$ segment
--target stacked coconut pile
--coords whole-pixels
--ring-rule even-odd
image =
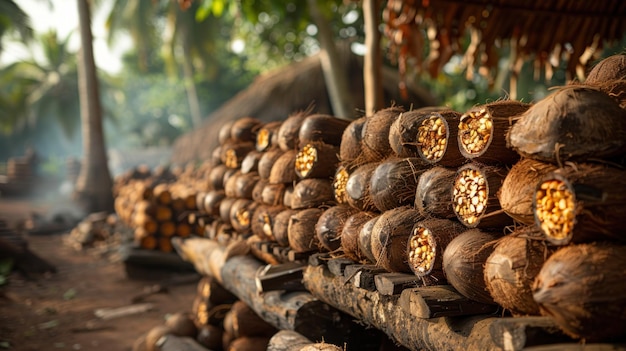
[[[115,204],[115,210],[121,220],[134,230],[134,240],[138,246],[144,249],[172,252],[173,248],[170,240],[174,236],[187,237],[193,234],[202,234],[203,228],[195,223],[195,213],[197,212],[196,199],[198,191],[198,182],[190,181],[194,174],[196,179],[200,177],[201,172],[195,171],[190,167],[185,170],[173,170],[163,167],[152,171],[145,167],[138,167],[117,178],[114,186]]]

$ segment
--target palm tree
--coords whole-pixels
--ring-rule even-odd
[[[81,169],[76,185],[75,196],[78,201],[87,212],[102,211],[113,211],[112,181],[108,166],[105,142],[103,133],[102,116],[96,67],[93,52],[93,39],[91,29],[90,5],[89,0],[78,0],[79,25],[81,37],[81,48],[78,69],[83,145],[84,153],[81,165]]]
[[[2,38],[13,31],[17,31],[23,41],[27,42],[32,39],[33,33],[28,15],[13,1],[9,0],[0,1],[0,52],[2,52]]]

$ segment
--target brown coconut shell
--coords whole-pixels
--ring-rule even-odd
[[[443,253],[450,242],[465,230],[466,228],[456,221],[445,219],[436,219],[434,218],[420,221],[414,224],[407,243],[407,259],[410,269],[416,276],[421,277],[431,276],[437,280],[444,280],[443,265]],[[424,261],[418,255],[411,257],[410,251],[416,252],[412,247],[412,242],[419,233],[420,229],[424,229],[428,230],[430,234],[427,239],[428,246],[430,246],[434,254],[431,258],[431,262],[429,266],[425,268]]]
[[[457,129],[458,133],[457,138],[459,149],[463,156],[475,162],[486,164],[502,164],[507,165],[515,163],[519,159],[519,155],[507,146],[506,134],[514,123],[519,119],[518,117],[528,110],[532,105],[512,100],[502,100],[495,102],[477,106],[469,110],[461,116]],[[489,138],[480,152],[473,152],[467,149],[466,142],[474,130],[472,128],[465,130],[461,127],[462,123],[468,125],[475,114],[479,114],[484,111],[489,115],[492,126]]]
[[[287,247],[289,246],[288,229],[290,219],[292,215],[296,214],[299,211],[288,208],[285,209],[277,214],[273,221],[272,230],[272,235],[276,241],[280,246]]]
[[[225,165],[221,164],[212,168],[208,175],[208,179],[209,183],[208,186],[210,190],[224,190],[224,177],[227,172],[234,172]]]
[[[222,146],[221,151],[221,161],[229,168],[234,169],[238,169],[241,167],[241,163],[247,154],[255,149],[254,142],[230,142]]]
[[[295,168],[295,163],[297,154],[297,150],[291,150],[283,153],[274,163],[271,168],[270,174],[268,178],[270,182],[275,184],[280,183],[293,183],[299,179],[296,173]]]
[[[293,114],[288,117],[282,124],[278,131],[278,144],[281,150],[286,151],[296,150],[299,144],[299,140],[298,140],[300,128],[305,119],[310,113],[309,111],[302,111]]]
[[[261,195],[261,202],[268,205],[284,205],[283,200],[284,202],[284,196],[287,186],[286,184],[280,183],[277,184],[267,183],[263,189]]]
[[[240,171],[239,171],[230,177],[225,185],[225,190],[226,196],[230,197],[252,199],[253,190],[257,182],[260,178],[256,172],[253,172],[244,174]]]
[[[358,211],[350,216],[343,225],[340,237],[341,239],[341,247],[346,257],[357,262],[363,262],[366,258],[359,248],[359,234],[364,224],[371,219],[377,216],[377,214],[370,212]]]
[[[626,79],[626,55],[622,53],[618,54],[612,55],[603,59],[593,66],[593,67],[589,72],[585,80],[585,84],[592,85],[600,85],[610,81],[621,80]]]
[[[433,167],[423,172],[419,177],[416,187],[415,201],[414,204],[416,209],[425,217],[433,217],[451,219],[456,217],[452,204],[451,197],[456,171],[442,167]]]
[[[371,176],[369,190],[370,196],[375,207],[382,212],[406,205],[412,205],[415,200],[417,182],[419,177],[426,169],[426,164],[419,158],[414,157],[410,158],[400,158],[392,157],[378,164]]]
[[[332,145],[321,142],[312,142],[301,147],[296,157],[295,172],[300,179],[313,178],[332,178],[336,172],[339,163],[338,152],[339,150],[337,146]],[[315,155],[313,156],[309,154],[314,151]]]
[[[341,245],[341,236],[344,224],[350,216],[359,211],[356,209],[347,205],[337,205],[329,208],[321,215],[316,224],[315,229],[318,240],[325,249],[332,252],[338,250]]]
[[[169,328],[172,335],[179,336],[185,336],[194,338],[197,334],[198,330],[193,320],[193,315],[189,313],[178,312],[168,316],[165,322],[165,326]]]
[[[380,214],[376,214],[376,215],[364,223],[359,232],[358,237],[358,245],[359,251],[368,262],[375,263],[377,258],[374,255],[372,248],[372,240],[373,230],[376,223],[380,217]]]
[[[626,303],[626,282],[625,278],[626,256],[626,246],[599,242],[595,243],[574,245],[561,248],[546,260],[537,276],[533,285],[533,298],[538,303],[542,314],[552,317],[565,333],[577,338],[582,338],[587,342],[622,340],[626,334],[626,315],[623,310]]]
[[[234,203],[234,202],[238,200],[237,198],[227,197],[226,197],[220,201],[219,208],[219,216],[221,220],[225,223],[228,223],[230,226],[230,212],[231,208]]]
[[[251,117],[243,117],[236,120],[232,125],[230,129],[231,139],[238,142],[251,142],[255,143],[258,129],[260,129],[262,125],[261,121],[255,118]]]
[[[257,166],[257,170],[261,178],[265,179],[269,179],[271,172],[273,166],[277,159],[281,157],[285,153],[280,149],[270,149],[262,154],[262,155]]]
[[[232,315],[233,333],[237,338],[244,336],[250,337],[261,336],[270,336],[277,332],[276,328],[264,320],[249,306],[244,302],[240,300],[233,304],[229,313]]]
[[[421,159],[430,164],[435,164],[447,167],[457,167],[464,163],[466,159],[461,152],[458,143],[458,125],[462,114],[452,110],[445,110],[428,114],[428,118],[438,120],[442,125],[442,131],[429,131],[427,125],[418,127],[418,133],[425,134],[425,139],[420,141],[418,134],[417,153]],[[442,155],[428,155],[434,149],[437,144]],[[443,135],[437,135],[442,132]]]
[[[148,331],[145,337],[145,346],[147,351],[158,351],[160,348],[156,345],[161,338],[171,334],[170,328],[164,325],[157,325]]]
[[[270,337],[240,337],[236,338],[230,342],[228,347],[228,351],[266,351],[269,343]]]
[[[300,209],[318,207],[326,205],[334,205],[335,203],[332,182],[328,179],[303,179],[294,186],[293,197],[292,196],[290,207],[294,209]]]
[[[573,212],[573,229],[565,237],[554,237],[545,230],[541,229],[548,240],[554,245],[565,245],[571,242],[576,243],[604,240],[626,242],[626,236],[623,228],[623,222],[626,211],[626,171],[619,169],[597,164],[570,164],[545,176],[542,181],[547,181],[551,179],[555,179],[563,181],[567,190],[573,194],[575,205]],[[535,212],[536,225],[541,228],[542,224]],[[536,196],[533,196],[533,208],[537,211]],[[540,184],[535,189],[539,190]]]
[[[377,111],[372,115],[367,117],[362,132],[362,146],[363,154],[356,160],[357,164],[362,164],[380,161],[390,156],[393,152],[389,143],[389,132],[392,124],[404,110],[400,107],[390,107]]]
[[[231,141],[231,129],[235,121],[233,120],[234,121],[229,121],[222,124],[219,129],[218,134],[218,140],[220,145],[223,145],[230,141]]]
[[[362,151],[361,141],[362,143],[362,131],[367,117],[362,117],[352,121],[345,129],[344,129],[340,146],[339,154],[339,158],[342,163],[346,165],[353,165],[354,160],[358,159]]]
[[[299,147],[315,142],[321,142],[338,147],[340,145],[343,133],[346,127],[350,124],[351,120],[341,119],[333,116],[321,114],[314,114],[305,118],[299,130],[298,139],[299,137]]]
[[[204,203],[203,207],[205,212],[210,215],[215,216],[219,216],[219,208],[220,202],[226,197],[225,190],[212,190],[208,191],[204,199]]]
[[[407,262],[407,243],[415,223],[424,219],[418,211],[408,206],[405,206],[392,209],[381,214],[376,223],[372,229],[371,238],[371,246],[373,255],[376,260],[375,263],[390,272],[401,272],[410,273],[411,269]]]
[[[470,229],[460,234],[449,243],[444,251],[442,263],[446,280],[461,294],[469,299],[488,304],[496,304],[487,289],[484,279],[484,269],[485,263],[493,251],[495,243],[497,242],[498,237],[491,233],[484,232],[478,229]]]
[[[289,246],[293,251],[301,253],[305,252],[318,251],[321,246],[315,230],[315,226],[321,215],[323,214],[324,210],[317,208],[311,208],[298,211],[289,218],[288,227],[288,238]]]
[[[588,86],[566,86],[557,90],[531,107],[508,132],[507,138],[509,146],[515,150],[523,156],[543,161],[554,163],[591,158],[599,159],[617,156],[626,152],[626,110],[620,108],[619,104],[602,91]]]
[[[220,327],[212,325],[206,325],[199,328],[198,333],[195,339],[199,344],[206,348],[210,350],[222,350],[222,340],[224,331]]]
[[[230,222],[233,228],[236,231],[241,234],[248,234],[251,230],[251,223],[253,219],[253,215],[255,210],[260,204],[248,199],[238,198],[231,206],[229,217],[230,217]]]
[[[262,196],[263,189],[269,184],[269,180],[261,178],[255,183],[254,189],[253,187],[252,192],[252,200],[259,203],[263,203]]]
[[[373,203],[369,190],[371,178],[378,164],[376,163],[369,163],[360,166],[350,173],[345,187],[346,193],[346,199],[348,204],[353,207],[363,211],[377,211],[377,210]]]
[[[557,169],[557,167],[549,163],[528,159],[522,159],[514,165],[507,174],[497,195],[502,210],[515,220],[526,225],[533,225],[535,221],[533,209],[533,199],[538,182],[544,178],[549,173]]]
[[[257,133],[256,143],[256,147],[257,151],[263,152],[269,149],[279,147],[278,140],[278,132],[282,124],[282,121],[274,121],[267,123],[260,128]]]
[[[223,164],[222,160],[221,159],[222,149],[222,145],[218,145],[211,153],[211,155],[209,161],[210,165],[213,167]]]
[[[483,211],[477,218],[476,222],[469,223],[461,212],[457,210],[458,203],[453,203],[453,208],[458,220],[464,225],[470,228],[494,228],[499,229],[507,226],[513,224],[512,219],[501,208],[497,195],[500,189],[506,174],[506,168],[495,166],[487,166],[474,163],[469,163],[459,168],[455,177],[454,188],[457,188],[463,171],[467,169],[476,170],[480,173],[485,181],[486,191],[486,197],[487,201]],[[471,201],[469,197],[464,197],[463,201],[467,202]]]
[[[284,206],[261,205],[256,208],[252,218],[251,226],[251,230],[253,234],[259,237],[264,240],[276,241],[275,240],[272,229],[277,215],[286,209]]]
[[[257,172],[258,170],[258,164],[263,153],[256,150],[252,150],[254,151],[251,151],[246,155],[242,161],[241,166],[241,171],[244,175],[245,174],[252,172]]]
[[[294,196],[294,186],[292,185],[288,185],[285,189],[283,196],[283,205],[287,207],[292,207],[292,203]]]
[[[496,303],[508,310],[515,316],[528,315],[539,315],[539,305],[533,300],[532,285],[535,278],[542,266],[553,250],[549,249],[540,232],[533,226],[518,228],[512,233],[499,239],[493,251],[486,261],[484,269],[484,278],[488,292]]]

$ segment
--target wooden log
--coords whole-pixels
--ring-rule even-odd
[[[343,276],[346,267],[354,264],[354,261],[350,260],[351,259],[339,258],[334,258],[336,259],[331,259],[327,261],[328,267],[331,273],[336,276]]]
[[[413,274],[399,273],[384,273],[375,276],[375,283],[376,289],[380,294],[385,295],[393,295],[400,294],[404,290],[410,288],[414,288],[420,284],[421,278],[417,277]]]
[[[458,316],[482,314],[491,314],[497,312],[497,306],[480,303],[469,299],[458,293],[452,286],[446,285],[438,285],[404,290],[401,295],[398,304],[415,317],[424,319],[440,317]]]
[[[374,265],[350,265],[345,268],[344,273],[344,283],[348,283],[351,279],[354,286],[358,288],[364,289],[370,291],[376,291],[375,278],[376,275],[382,273],[388,273],[384,268]]]
[[[256,285],[258,294],[276,290],[291,291],[305,291],[302,281],[303,271],[306,265],[294,262],[287,263],[276,265],[267,265],[259,271],[255,278]]]
[[[275,334],[270,340],[267,349],[269,351],[340,351],[344,349],[331,344],[328,344],[324,342],[320,343],[314,343],[310,340],[300,334],[293,331],[287,331],[283,330]]]
[[[551,318],[545,317],[533,316],[529,317],[501,318],[495,320],[490,326],[489,332],[496,344],[503,349],[508,350],[525,350],[527,346],[539,345],[560,342],[571,341],[571,339],[561,332],[557,325]]]

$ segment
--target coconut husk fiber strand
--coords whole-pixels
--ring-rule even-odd
[[[369,191],[371,199],[375,207],[381,212],[405,205],[410,205],[414,203],[417,183],[419,176],[426,170],[427,164],[420,159],[415,157],[409,158],[400,158],[392,157],[380,163],[373,172],[370,179]]]
[[[484,279],[484,268],[486,260],[493,251],[495,242],[497,241],[498,236],[492,233],[484,232],[479,229],[470,229],[460,234],[451,241],[447,246],[443,255],[443,268],[446,279],[459,293],[468,298],[477,301],[488,304],[495,304],[490,294],[488,293]]]
[[[495,302],[516,316],[529,315],[539,315],[539,307],[533,298],[532,291],[532,285],[535,278],[545,261],[554,250],[549,247],[540,232],[533,226],[525,226],[517,229],[510,234],[499,239],[491,255],[486,260],[484,271],[484,278],[487,289]]]
[[[564,245],[571,242],[575,243],[604,240],[626,242],[626,236],[623,223],[626,216],[626,171],[598,164],[569,164],[565,167],[557,170],[545,176],[536,189],[536,194],[533,198],[533,206],[537,225],[551,243],[558,245]],[[559,188],[546,190],[542,188],[556,183]],[[545,216],[545,212],[554,213],[561,213],[557,216]],[[567,204],[561,204],[562,200]]]
[[[407,243],[412,232],[412,229],[415,223],[424,219],[418,211],[408,206],[398,207],[383,213],[381,215],[372,229],[371,238],[371,246],[373,255],[376,260],[375,263],[390,272],[400,272],[411,273],[411,269],[407,262]]]
[[[323,214],[324,210],[319,208],[312,208],[308,209],[299,210],[289,218],[288,229],[288,237],[289,247],[296,252],[300,253],[320,250],[321,246],[315,230],[315,226],[321,215]]]
[[[497,195],[502,210],[512,218],[521,223],[527,225],[534,225],[535,221],[533,209],[533,199],[537,185],[543,178],[547,174],[557,169],[555,165],[548,163],[525,158],[517,162],[510,170],[507,174]]]
[[[453,207],[452,198],[452,191],[456,173],[455,170],[437,166],[424,171],[419,177],[416,188],[415,203],[415,207],[424,217],[433,217],[451,219],[456,217]]]
[[[576,338],[581,338],[588,342],[623,340],[626,333],[626,315],[624,307],[626,303],[626,246],[599,242],[597,243],[571,245],[561,248],[546,261],[537,276],[533,285],[533,298],[538,303],[542,314],[552,317],[564,332]]]
[[[626,152],[626,110],[620,108],[619,104],[602,91],[588,86],[564,86],[535,104],[522,115],[508,133],[507,138],[509,146],[525,157],[558,164],[569,160],[602,159],[620,155]]]

